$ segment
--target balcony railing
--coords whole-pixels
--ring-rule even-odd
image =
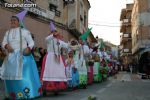
[[[125,25],[126,26],[131,25],[131,19],[129,18],[125,18],[127,19],[123,19],[121,22],[121,25]]]
[[[35,7],[37,8],[24,8],[26,9],[30,12],[31,12],[39,16],[45,17],[45,18],[49,19],[53,19],[55,15],[55,13],[51,11],[45,9],[38,6]]]
[[[131,38],[131,33],[124,33],[123,36],[125,38]]]
[[[122,49],[120,52],[120,56],[128,55],[132,54],[131,49],[125,48],[127,49]]]
[[[123,52],[128,53],[129,51],[129,49],[123,49]]]
[[[123,37],[127,38],[128,36],[129,38],[129,34],[123,34]]]
[[[120,38],[120,43],[123,43],[127,41],[133,39],[131,37],[131,33],[125,33],[121,35]]]
[[[123,19],[123,23],[129,23],[129,19]]]

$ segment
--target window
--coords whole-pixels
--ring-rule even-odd
[[[75,0],[63,0],[64,4],[63,2],[63,7],[64,7],[69,4],[73,4]]]
[[[53,4],[49,4],[49,8],[51,12],[52,11],[55,12],[57,8],[57,6]]]
[[[35,0],[27,0],[33,3],[35,3],[37,1]]]
[[[80,21],[83,22],[83,18],[80,14]]]
[[[60,11],[56,10],[55,13],[56,16],[59,17],[60,17],[61,13]]]
[[[5,3],[7,1],[3,0],[0,0],[1,3]]]
[[[49,7],[50,11],[55,12],[55,16],[60,17],[61,13],[61,12],[57,10],[57,6],[51,3],[50,2]]]
[[[86,21],[87,17],[86,16],[86,12],[84,12],[84,26],[86,26]]]
[[[70,4],[74,3],[74,0],[63,0],[65,4]]]
[[[4,5],[2,4],[6,2],[3,0],[0,1],[0,6]]]

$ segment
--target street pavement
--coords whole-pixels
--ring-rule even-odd
[[[89,95],[90,96],[96,98],[96,100],[150,100],[150,80],[142,80],[139,75],[135,74],[132,74],[124,72],[120,72],[120,73],[114,76],[109,78],[107,81],[100,83],[95,83],[92,85],[90,85],[86,88],[88,89],[79,89],[72,91],[65,91],[61,92],[57,95],[51,94],[53,93],[48,93],[47,96],[43,96],[39,98],[35,99],[38,100],[88,100]],[[2,81],[0,83],[0,100],[4,97],[4,89]]]

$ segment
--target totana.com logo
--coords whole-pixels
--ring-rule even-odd
[[[12,7],[21,7],[25,8],[36,7],[35,1],[37,0],[18,0],[19,2],[14,4],[10,3],[5,3],[4,6],[9,8]]]

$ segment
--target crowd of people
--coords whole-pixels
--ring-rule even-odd
[[[101,82],[107,80],[108,77],[117,73],[118,69],[117,62],[113,60],[111,53],[107,53],[104,48],[99,48],[99,43],[97,42],[90,43],[80,38],[78,40],[72,39],[67,42],[64,41],[62,35],[55,30],[51,30],[51,31],[46,38],[47,50],[40,47],[34,47],[34,42],[29,31],[23,28],[19,28],[19,19],[15,16],[11,16],[11,29],[7,31],[4,37],[2,44],[2,48],[7,51],[5,56],[1,60],[2,70],[1,74],[2,74],[1,78],[4,80],[6,91],[7,96],[12,99],[29,99],[34,98],[39,96],[43,93],[45,94],[49,91],[56,93],[62,90],[71,89],[73,90],[79,88],[87,88],[87,85],[96,82]],[[1,55],[6,53],[0,53]]]
[[[45,54],[46,56],[47,51],[48,50],[41,47],[33,47],[33,49],[31,51],[37,65],[37,66],[39,72],[39,76],[41,71],[42,66],[42,62],[44,57]]]

